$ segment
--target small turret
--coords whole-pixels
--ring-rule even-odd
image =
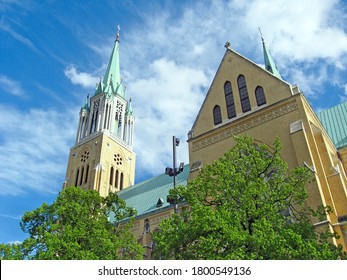
[[[127,108],[126,113],[128,116],[133,116],[132,101],[130,97]]]
[[[282,78],[273,59],[272,58],[269,51],[266,46],[261,32],[260,27],[259,30],[261,37],[262,40],[264,57],[265,69],[273,74],[280,79],[282,79]]]
[[[85,111],[89,112],[90,111],[89,102],[89,93],[86,98],[86,100],[84,106],[81,107],[81,111]]]

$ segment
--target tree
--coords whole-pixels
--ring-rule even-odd
[[[18,258],[52,260],[57,259],[80,260],[92,260],[101,259],[105,260],[124,259],[141,259],[143,256],[143,249],[138,243],[130,231],[132,218],[135,213],[132,208],[127,208],[124,201],[119,198],[116,194],[112,193],[107,197],[102,199],[96,191],[88,191],[75,187],[70,187],[63,190],[51,205],[44,203],[38,209],[25,213],[20,224],[23,231],[31,235],[22,244],[4,245],[0,248],[0,257],[4,259]],[[113,212],[117,223],[115,227],[108,219],[108,215]],[[121,224],[122,219],[128,219],[127,223]],[[20,254],[16,246],[20,246]]]
[[[23,253],[21,250],[21,244],[15,243],[11,243],[9,244],[0,244],[0,260],[22,260],[24,257]]]
[[[308,170],[302,166],[289,171],[287,166],[280,156],[281,147],[279,140],[274,141],[273,148],[264,144],[255,145],[252,138],[244,136],[235,138],[236,143],[233,149],[225,153],[223,157],[202,169],[198,176],[190,181],[187,187],[181,186],[171,191],[170,196],[178,201],[183,201],[180,213],[174,215],[170,218],[162,221],[160,225],[161,230],[153,237],[156,245],[154,253],[156,258],[167,259],[337,259],[341,257],[341,248],[336,247],[327,241],[327,235],[319,235],[309,221],[310,212],[303,206],[307,197],[304,186],[312,179]]]

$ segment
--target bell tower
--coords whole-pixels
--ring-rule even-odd
[[[136,155],[133,151],[133,143],[134,123],[135,119],[132,108],[131,99],[127,100],[125,96],[125,88],[122,81],[120,73],[119,52],[119,32],[120,28],[118,27],[117,35],[105,75],[97,84],[95,92],[91,97],[87,96],[85,103],[81,108],[79,115],[80,115],[75,144],[70,151],[65,179],[63,188],[70,186],[78,186],[84,188],[98,191],[100,195],[105,197],[111,192],[116,192],[126,188],[134,184]]]

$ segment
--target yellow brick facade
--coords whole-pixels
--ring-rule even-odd
[[[307,185],[308,198],[307,206],[315,210],[320,205],[332,207],[333,213],[326,216],[326,221],[320,222],[314,218],[310,220],[318,227],[330,228],[331,232],[336,231],[341,238],[332,240],[336,244],[340,244],[347,250],[346,218],[347,214],[346,151],[338,152],[323,128],[308,102],[297,86],[292,86],[230,49],[227,50],[193,126],[188,135],[189,149],[189,159],[191,166],[190,178],[197,176],[199,169],[217,159],[234,145],[233,135],[249,135],[257,141],[271,145],[278,136],[283,146],[282,156],[291,168],[298,166],[306,166],[311,169],[316,181]],[[243,113],[237,79],[241,74],[245,77],[251,110]],[[226,81],[231,82],[236,112],[236,116],[228,119],[224,87]],[[255,96],[255,91],[258,86],[264,89],[266,103],[258,107]],[[215,126],[213,110],[217,104],[221,110],[222,122]]]
[[[85,189],[94,190],[98,191],[101,196],[106,197],[111,192],[116,192],[126,188],[134,184],[136,156],[135,153],[108,132],[104,131],[90,136],[74,146],[70,151],[66,176],[65,186],[79,186]]]

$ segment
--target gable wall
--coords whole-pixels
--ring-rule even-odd
[[[252,62],[231,50],[227,50],[210,88],[197,118],[193,126],[192,131],[193,135],[196,136],[200,135],[214,128],[213,117],[213,109],[215,105],[219,105],[221,107],[222,119],[222,124],[224,124],[237,119],[260,109],[261,108],[275,103],[291,96],[292,94],[291,86],[285,82],[279,79]],[[252,110],[243,114],[242,111],[239,93],[238,89],[237,80],[240,74],[245,76],[251,106]],[[236,117],[228,120],[224,91],[224,85],[226,81],[230,81],[232,85],[233,94],[236,112]],[[255,94],[255,90],[257,86],[263,87],[265,93],[267,104],[259,107],[256,102]]]
[[[191,131],[188,136],[189,150],[189,157],[191,168],[190,180],[199,174],[199,168],[210,163],[223,155],[227,150],[232,148],[234,144],[233,135],[249,135],[256,141],[272,145],[276,137],[280,139],[283,149],[281,155],[290,168],[306,165],[312,169],[315,181],[305,186],[308,193],[307,206],[315,210],[319,205],[330,206],[334,212],[327,216],[327,220],[323,223],[312,217],[312,222],[319,228],[328,228],[332,231],[336,231],[342,238],[333,242],[340,243],[346,250],[347,246],[347,232],[343,229],[345,222],[341,223],[347,216],[347,200],[346,177],[343,163],[340,159],[335,147],[310,106],[303,95],[298,89],[278,79],[268,72],[232,51],[228,50],[213,81]],[[242,113],[236,78],[241,74],[245,76],[252,110]],[[237,116],[228,120],[224,92],[224,84],[227,80],[232,83],[234,99]],[[254,91],[257,86],[263,86],[267,103],[261,106],[257,106]],[[215,105],[221,106],[222,123],[214,126],[213,115],[213,109]],[[336,166],[340,168],[340,172],[334,171]]]

